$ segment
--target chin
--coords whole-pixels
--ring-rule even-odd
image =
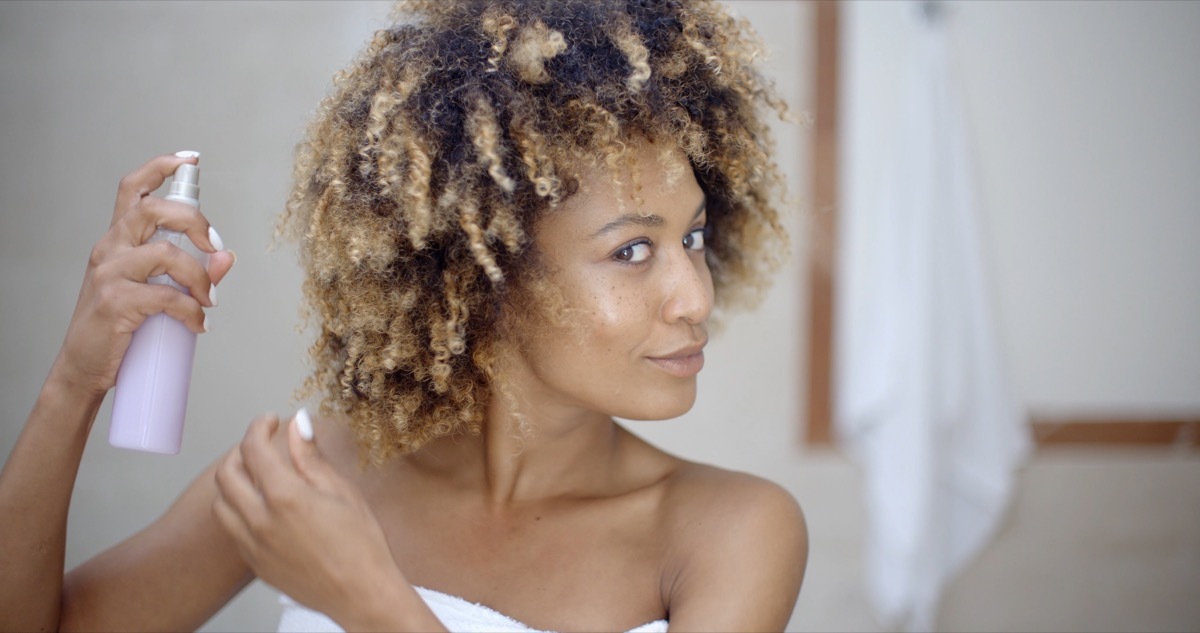
[[[625,398],[612,409],[610,415],[629,420],[643,421],[666,420],[682,416],[692,408],[696,399],[696,383],[693,378],[687,388],[659,389],[643,394],[636,398]]]

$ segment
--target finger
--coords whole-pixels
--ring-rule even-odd
[[[216,305],[215,285],[205,267],[181,249],[167,242],[154,242],[123,251],[101,264],[96,273],[99,278],[122,278],[143,284],[151,278],[166,274],[176,283],[187,289],[188,293],[203,306],[212,307]]]
[[[241,521],[248,526],[252,524],[263,516],[264,508],[262,497],[246,470],[239,450],[234,449],[222,460],[214,475],[220,498],[239,516]]]
[[[316,443],[312,421],[306,409],[300,408],[288,426],[288,449],[293,465],[308,482],[319,489],[328,488],[333,479],[333,470],[321,453]]]
[[[242,466],[239,451],[235,448],[226,457],[219,466],[215,474],[217,494],[212,507],[212,511],[218,522],[235,541],[244,560],[252,567],[259,547],[259,535],[263,533],[267,520],[265,505]]]
[[[256,549],[256,542],[247,524],[242,517],[223,497],[217,496],[212,506],[212,512],[219,525],[226,531],[235,542],[244,561],[253,568]]]
[[[297,476],[291,465],[281,453],[282,447],[272,446],[272,440],[280,426],[279,418],[272,414],[255,419],[248,429],[240,447],[246,470],[262,492],[268,503],[279,495],[287,493],[297,480]]]
[[[206,333],[210,330],[210,321],[199,303],[193,298],[169,286],[154,284],[143,284],[139,287],[152,295],[153,303],[162,305],[161,312],[187,326],[189,330],[197,334]],[[150,312],[146,317],[152,316],[158,312]]]
[[[208,322],[201,305],[194,299],[170,286],[140,283],[124,279],[104,284],[95,295],[93,310],[119,324],[118,333],[131,334],[149,317],[163,312],[183,324],[191,331],[198,334],[208,331]]]
[[[167,178],[171,176],[180,165],[185,163],[198,164],[199,155],[184,157],[173,154],[168,154],[155,157],[137,169],[122,178],[119,185],[113,220],[115,224],[122,215],[142,198],[159,188]]]
[[[204,214],[197,208],[183,202],[156,197],[148,196],[141,199],[128,209],[114,224],[122,242],[132,246],[143,244],[150,239],[158,228],[162,228],[186,234],[189,240],[201,250],[208,253],[216,252],[224,247],[223,242]]]
[[[208,273],[211,280],[214,285],[219,284],[236,262],[237,258],[236,253],[231,250],[223,250],[210,255],[208,265]]]
[[[257,429],[266,425],[268,434],[279,424],[278,417],[275,413],[267,413],[253,419],[247,428],[242,440],[238,445],[238,449],[241,455],[245,469],[256,485],[262,485],[256,475],[256,468],[250,465],[257,458],[251,454],[251,446],[257,436]]]

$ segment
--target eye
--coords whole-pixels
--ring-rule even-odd
[[[690,250],[699,251],[704,251],[706,239],[708,232],[707,227],[702,227],[693,230],[683,237],[683,243],[684,247]]]
[[[614,253],[613,258],[619,261],[627,263],[639,263],[648,259],[651,254],[651,247],[650,243],[646,241],[637,242],[624,246]]]

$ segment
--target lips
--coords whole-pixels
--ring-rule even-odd
[[[700,372],[704,364],[704,356],[703,351],[706,341],[697,343],[660,356],[648,357],[649,361],[667,373],[682,378],[694,376]]]

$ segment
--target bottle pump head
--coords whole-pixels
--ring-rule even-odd
[[[199,200],[199,167],[189,163],[185,163],[180,165],[176,170],[172,181],[169,187],[168,197],[180,197],[195,200]]]

